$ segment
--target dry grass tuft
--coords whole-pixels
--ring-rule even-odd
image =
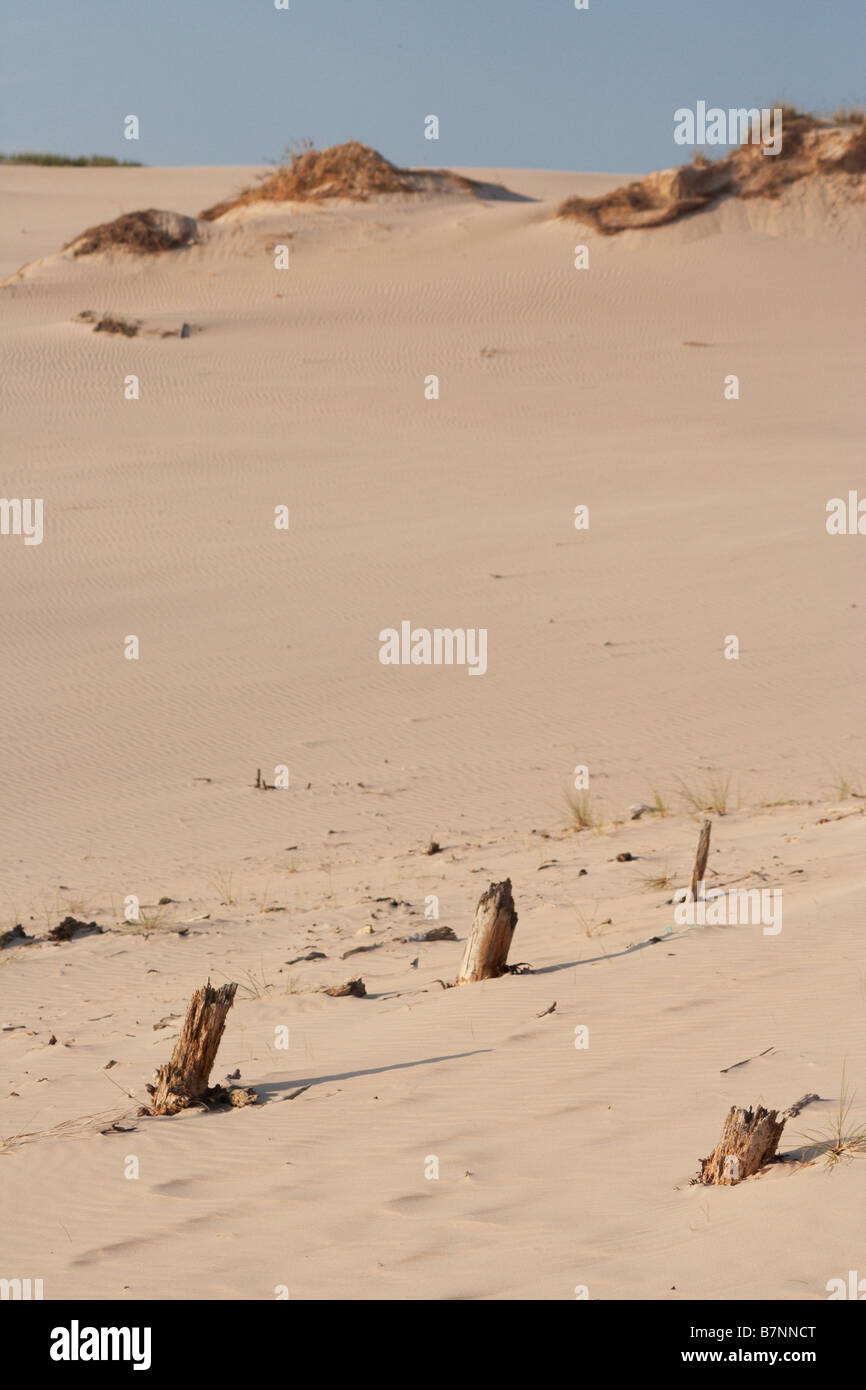
[[[677,777],[683,799],[694,813],[703,814],[711,811],[722,817],[728,812],[731,793],[731,777],[714,776],[704,785],[691,787]]]
[[[236,885],[233,870],[226,868],[218,868],[211,876],[210,883],[218,895],[221,905],[229,907],[235,906],[239,900],[239,890]]]
[[[131,337],[137,336],[141,327],[140,321],[127,319],[110,313],[99,315],[90,310],[85,310],[74,316],[73,322],[93,324],[93,332],[106,332]]]
[[[0,1156],[11,1154],[17,1148],[25,1144],[41,1138],[78,1138],[88,1134],[105,1133],[119,1125],[121,1121],[129,1119],[133,1113],[128,1109],[119,1112],[116,1106],[112,1109],[82,1117],[70,1119],[44,1129],[31,1131],[19,1130],[16,1134],[6,1137],[0,1136]],[[118,1088],[131,1098],[136,1099],[131,1092],[127,1092],[122,1086]]]
[[[592,939],[602,936],[607,925],[613,925],[610,917],[602,920],[598,920],[599,901],[595,899],[589,912],[582,908],[575,907],[575,912],[579,923],[587,939]]]
[[[105,315],[97,321],[93,329],[95,333],[104,332],[131,337],[137,336],[140,326],[138,322],[111,315]]]
[[[668,890],[672,888],[674,884],[674,880],[667,868],[656,872],[644,875],[639,875],[639,880],[642,884],[644,891],[659,891]]]
[[[571,826],[577,831],[599,828],[602,822],[599,814],[589,794],[585,792],[577,793],[570,791],[566,793],[566,802],[570,816]]]
[[[861,108],[852,108],[842,107],[835,110],[832,119],[835,124],[842,125],[852,124],[859,125],[866,123],[866,111]]]
[[[839,800],[852,799],[864,799],[864,794],[862,790],[859,777],[851,776],[841,773],[835,773],[834,793]]]

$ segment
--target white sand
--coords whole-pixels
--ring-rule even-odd
[[[248,216],[214,226],[205,245],[154,259],[57,256],[59,247],[89,225],[149,205],[194,214],[252,178],[244,169],[65,170],[3,166],[0,276],[45,257],[0,294],[5,410],[2,496],[45,498],[44,544],[0,536],[5,621],[0,625],[4,854],[0,923],[42,933],[65,913],[116,925],[127,894],[174,899],[149,930],[2,951],[0,1135],[22,1137],[3,1158],[4,1276],[43,1277],[46,1297],[268,1297],[283,1283],[294,1297],[569,1298],[580,1283],[596,1298],[824,1298],[826,1281],[862,1264],[863,1161],[835,1170],[786,1164],[733,1190],[687,1186],[732,1102],[786,1106],[807,1090],[828,1098],[788,1124],[783,1151],[833,1114],[843,1062],[866,1111],[861,816],[858,801],[833,801],[834,773],[863,774],[863,539],[825,534],[825,502],[862,484],[860,278],[866,209],[839,207],[801,184],[778,204],[728,204],[672,227],[607,239],[549,217],[561,197],[605,191],[617,177],[476,170],[537,201],[386,200]],[[716,823],[712,864],[725,881],[785,889],[784,931],[772,938],[753,926],[695,929],[624,957],[623,948],[672,924],[667,892],[644,892],[638,874],[665,867],[684,881],[697,830],[685,813],[596,835],[563,834],[563,790],[579,762],[608,818],[659,788],[731,774],[743,807]],[[137,1121],[135,1134],[24,1135],[135,1110],[113,1082],[140,1095],[177,1028],[153,1029],[210,975],[243,980],[216,1068],[261,1088],[265,1104],[235,1113]],[[479,892],[509,873],[520,915],[512,956],[546,972],[450,991],[463,944],[399,945],[393,939],[425,928],[424,895],[440,894],[441,918],[464,939]],[[489,671],[381,666],[378,632],[405,619],[420,627],[486,627]],[[188,339],[97,335],[70,320],[84,308],[201,330]],[[362,973],[371,999],[328,999],[313,990]],[[288,763],[291,789],[261,794],[251,782]],[[290,236],[291,269],[278,273],[268,248]],[[340,952],[378,940],[395,943],[343,962]],[[589,939],[576,911],[613,924]],[[575,243],[590,245],[590,271],[572,268]],[[591,507],[590,531],[572,529],[575,504]],[[723,400],[726,374],[740,375],[741,400]],[[278,503],[291,507],[291,531],[273,530]],[[139,635],[141,660],[123,660],[125,635]],[[141,400],[123,400],[127,374],[140,376]],[[574,1050],[575,1025],[590,1026],[590,1050]],[[721,655],[729,633],[740,636],[740,661]],[[276,1025],[289,1025],[289,1052],[274,1050]],[[424,1179],[425,1156],[440,1157],[439,1182]],[[424,400],[428,374],[440,376],[441,399]],[[125,1156],[139,1156],[139,1180],[124,1179]],[[170,926],[210,912],[182,938]],[[314,948],[327,960],[286,965]],[[446,853],[422,857],[433,835]]]

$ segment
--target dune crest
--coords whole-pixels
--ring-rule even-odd
[[[658,172],[594,198],[571,197],[558,206],[556,217],[577,219],[604,235],[613,235],[623,230],[664,225],[692,212],[706,209],[725,196],[743,199],[778,198],[787,187],[801,180],[832,177],[842,193],[859,202],[866,191],[866,122],[849,128],[783,108],[784,137],[780,154],[767,158],[759,144],[743,144],[716,162],[701,161]]]
[[[233,210],[258,203],[317,202],[334,197],[364,202],[372,195],[403,193],[413,194],[453,192],[477,195],[490,187],[447,170],[415,170],[396,167],[377,151],[359,141],[351,141],[320,151],[312,147],[291,153],[289,161],[260,182],[241,191],[236,197],[224,200],[200,212],[199,217],[205,221],[216,221]]]

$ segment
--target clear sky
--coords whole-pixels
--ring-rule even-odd
[[[866,5],[860,0],[589,0],[589,10],[576,11],[573,0],[290,0],[290,10],[276,10],[273,0],[0,0],[0,152],[102,153],[152,164],[258,164],[278,159],[287,146],[307,136],[320,146],[360,138],[399,164],[554,168],[639,173],[681,162],[689,156],[673,142],[673,111],[703,99],[717,106],[768,106],[778,97],[807,109],[831,111],[839,104],[863,105]],[[433,113],[441,121],[439,142],[424,140],[424,117]],[[123,117],[138,115],[141,139],[123,139]]]

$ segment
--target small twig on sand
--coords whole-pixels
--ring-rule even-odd
[[[743,1060],[726,1068],[720,1069],[720,1074],[724,1074],[728,1072],[744,1065],[753,1060],[767,1055],[774,1050],[773,1045],[761,1053],[749,1058]]]

